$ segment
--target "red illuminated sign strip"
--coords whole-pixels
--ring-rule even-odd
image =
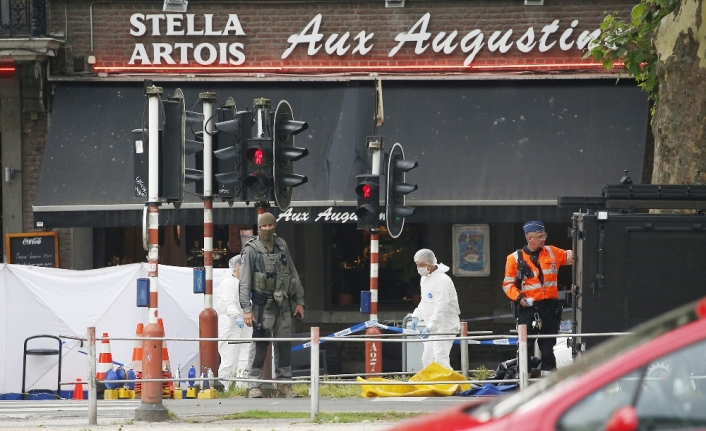
[[[433,71],[456,70],[460,71],[527,70],[561,69],[565,70],[576,69],[601,69],[605,66],[600,63],[545,63],[543,64],[524,64],[459,66],[455,65],[422,65],[370,66],[295,66],[261,67],[185,66],[100,66],[93,67],[97,71],[109,72],[150,71],[157,72],[161,71],[206,72],[286,72],[303,71],[316,71],[320,72],[331,71],[347,71],[351,72],[366,71]],[[622,68],[623,63],[615,63],[613,67]]]

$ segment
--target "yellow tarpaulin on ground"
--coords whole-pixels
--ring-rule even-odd
[[[363,391],[362,397],[416,397],[439,396],[451,396],[461,391],[470,390],[471,388],[470,384],[428,384],[428,383],[416,385],[376,385],[375,382],[394,382],[394,380],[379,378],[373,378],[365,379],[358,377],[357,379],[361,384]],[[434,362],[410,378],[409,382],[420,381],[426,382],[441,381],[459,381],[464,382],[468,380],[462,375]]]

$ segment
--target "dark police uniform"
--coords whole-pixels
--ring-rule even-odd
[[[254,316],[253,331],[253,338],[291,337],[291,329],[292,311],[296,305],[304,305],[304,291],[285,241],[275,234],[273,252],[269,252],[259,237],[254,237],[245,244],[241,253],[240,303],[244,313],[252,312]],[[275,342],[275,376],[277,380],[291,380],[291,342]],[[269,341],[252,343],[249,360],[250,367],[249,374],[250,379],[260,379]],[[249,384],[250,388],[259,388],[263,384],[254,382]]]

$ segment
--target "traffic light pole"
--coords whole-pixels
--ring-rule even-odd
[[[158,321],[158,287],[159,235],[158,230],[159,222],[159,125],[160,97],[163,91],[161,87],[150,86],[145,89],[149,104],[148,137],[148,226],[149,230],[148,261],[148,274],[150,285],[150,290],[148,314],[148,325],[144,327],[143,337],[161,338],[165,336],[164,331]],[[135,411],[135,420],[154,422],[169,420],[168,410],[162,403],[162,391],[160,382],[146,382],[142,384],[141,404]],[[144,340],[142,344],[143,348],[143,354],[146,359],[143,369],[143,379],[162,379],[162,340]]]
[[[374,229],[370,231],[371,235],[370,256],[370,290],[371,294],[370,315],[370,320],[378,320],[378,269],[379,235],[379,229]],[[366,341],[366,373],[378,373],[382,371],[382,343],[378,341]],[[369,148],[372,152],[372,175],[380,175],[380,169],[382,150],[383,150],[382,141],[372,141],[368,143]],[[367,329],[365,334],[371,336],[380,335],[381,331],[375,327],[371,327]]]
[[[269,107],[269,100],[264,98],[254,99],[255,115],[255,121],[257,129],[256,133],[256,137],[263,137],[265,136],[267,108]],[[272,343],[268,343],[265,359],[261,372],[261,379],[266,380],[273,379],[272,356]],[[267,212],[270,206],[267,201],[259,201],[254,204],[257,211],[257,224],[259,230],[259,216]]]
[[[203,152],[204,194],[203,198],[204,204],[204,258],[205,278],[204,309],[199,315],[199,338],[218,338],[218,318],[217,313],[213,308],[213,216],[212,212],[213,202],[213,168],[212,164],[213,144],[212,134],[214,130],[213,105],[216,100],[216,94],[212,92],[199,93],[203,108],[204,119],[203,124]],[[217,341],[199,341],[199,353],[201,372],[208,374],[207,368],[211,370],[217,378],[218,364]]]

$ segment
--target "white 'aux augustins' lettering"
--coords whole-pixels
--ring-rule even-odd
[[[285,221],[293,221],[297,222],[302,221],[307,221],[309,218],[309,213],[304,211],[295,213],[291,207],[284,212],[279,214],[277,218],[277,222],[283,219]]]
[[[420,55],[426,52],[430,45],[435,53],[442,52],[447,55],[453,53],[459,45],[462,52],[468,54],[464,62],[464,66],[470,65],[476,56],[485,45],[484,39],[485,35],[480,29],[475,29],[469,32],[457,43],[458,33],[457,29],[447,35],[446,32],[439,32],[430,44],[429,41],[433,35],[427,30],[431,14],[426,12],[407,32],[399,33],[394,39],[399,43],[388,52],[388,57],[394,57],[406,43],[414,44],[414,54]],[[517,49],[525,54],[531,51],[538,45],[539,52],[545,52],[549,50],[555,45],[556,41],[549,42],[549,38],[559,30],[559,20],[554,20],[551,24],[545,25],[541,31],[542,35],[537,43],[534,27],[529,27],[515,43],[510,41],[513,30],[507,30],[503,35],[501,31],[494,31],[488,39],[487,46],[489,51],[504,53],[508,52],[514,43]],[[575,41],[577,49],[582,50],[600,35],[600,30],[585,31],[574,41],[569,41],[574,29],[578,24],[578,20],[573,20],[568,28],[562,34],[559,40],[559,48],[566,51],[572,48]]]
[[[162,65],[189,64],[189,59],[193,58],[198,64],[205,65],[219,64],[238,65],[245,63],[244,46],[241,42],[220,42],[214,45],[210,43],[202,43],[195,45],[191,43],[151,43],[152,57],[143,43],[136,43],[129,64],[153,65]],[[203,28],[197,28],[195,21],[195,14],[146,14],[134,13],[130,19],[131,28],[130,34],[137,37],[146,35],[150,26],[152,36],[162,36],[163,26],[165,36],[245,36],[244,32],[236,14],[229,14],[227,23],[221,30],[213,27],[213,14],[204,14],[204,23]]]
[[[307,54],[311,56],[316,54],[320,49],[323,36],[319,31],[322,19],[322,15],[318,14],[307,24],[301,32],[290,36],[287,41],[290,45],[281,56],[282,60],[288,57],[298,44],[308,44]],[[331,55],[335,54],[339,56],[344,55],[350,48],[350,44],[346,44],[351,32],[347,32],[339,38],[339,34],[332,34],[327,40],[324,45],[324,49],[327,54]],[[358,53],[362,55],[366,54],[372,49],[373,45],[368,43],[375,33],[368,34],[364,31],[360,31],[354,38],[357,42],[357,46],[353,49],[352,54]]]

